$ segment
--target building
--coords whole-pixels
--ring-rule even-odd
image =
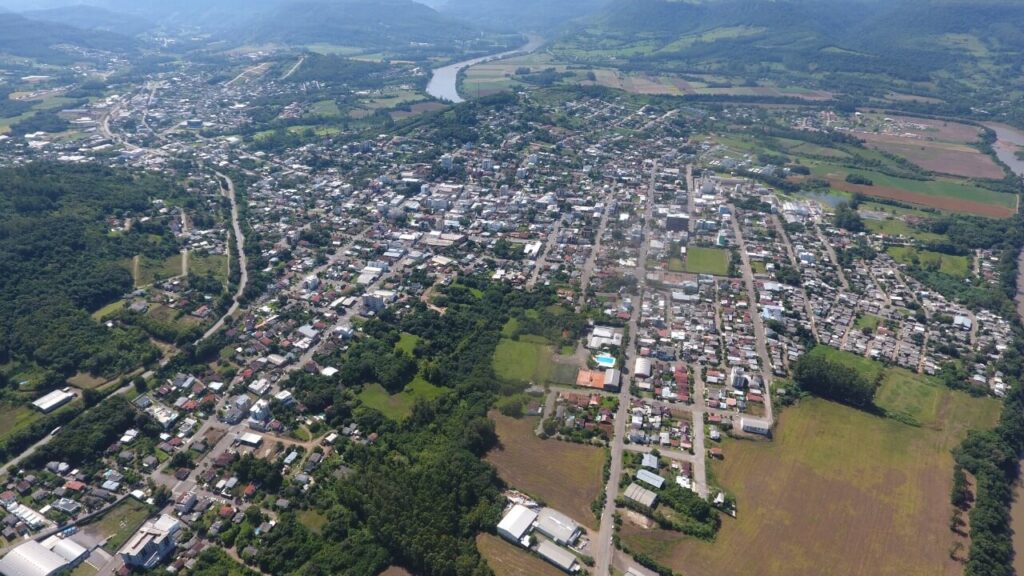
[[[536,526],[538,531],[551,539],[558,544],[565,545],[571,545],[579,538],[581,531],[580,526],[569,517],[551,508],[545,507],[539,513]]]
[[[660,489],[664,483],[664,478],[646,469],[640,469],[636,474],[637,479],[651,486],[656,489]]]
[[[128,542],[119,552],[126,565],[133,567],[139,567],[150,570],[159,564],[173,551],[180,528],[180,522],[171,516],[165,514],[154,520],[147,521],[131,538]]]
[[[767,436],[771,435],[771,425],[769,421],[758,419],[746,417],[740,419],[740,427],[742,431],[753,434],[757,434]]]
[[[59,390],[55,390],[32,402],[33,406],[45,414],[53,411],[74,399],[75,395],[69,391]]]
[[[537,552],[541,557],[566,572],[573,573],[579,570],[579,564],[576,556],[570,552],[549,541],[543,541],[537,548]]]
[[[685,213],[671,213],[667,215],[666,230],[674,232],[688,231],[689,227],[689,215]]]
[[[650,378],[652,371],[652,367],[651,360],[647,358],[637,358],[634,365],[634,376],[644,378]]]
[[[15,548],[0,560],[0,573],[4,576],[49,576],[59,573],[69,564],[63,557],[33,540],[29,540]]]
[[[611,392],[619,392],[621,388],[621,372],[618,370],[613,368],[605,371],[603,382],[603,390]]]
[[[239,435],[239,441],[240,443],[254,448],[259,447],[262,442],[263,438],[258,434],[249,432]]]
[[[626,499],[634,502],[649,508],[653,508],[657,498],[657,494],[640,486],[635,483],[631,483],[626,489],[624,495]]]
[[[526,536],[529,532],[538,516],[536,512],[520,504],[516,504],[512,508],[502,519],[497,526],[497,531],[500,536],[514,543],[521,544]]]

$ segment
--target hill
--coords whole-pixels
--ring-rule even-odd
[[[26,18],[69,26],[86,30],[113,32],[124,35],[136,35],[152,29],[155,25],[151,22],[141,17],[128,14],[118,13],[94,6],[79,5],[65,7],[27,11],[20,14]]]
[[[86,30],[63,24],[33,20],[14,13],[0,13],[0,52],[22,57],[43,59],[54,62],[70,61],[71,56],[57,46],[68,45],[97,50],[116,52],[127,52],[137,48],[137,43],[129,37],[114,33],[95,30]]]
[[[562,28],[575,19],[594,14],[607,3],[607,0],[563,0],[556,2],[545,0],[447,0],[440,3],[437,8],[442,13],[488,29],[513,32],[534,31],[545,31]]]
[[[950,92],[951,84],[968,91],[982,86],[999,91],[1006,77],[1020,77],[1024,38],[1024,4],[1010,0],[898,0],[886,3],[875,0],[832,1],[828,0],[711,0],[687,2],[664,0],[613,0],[608,6],[578,25],[555,46],[556,53],[571,61],[610,65],[627,70],[697,75],[706,74],[756,81],[762,79],[794,81],[851,93],[882,93],[895,87],[914,92]],[[942,89],[923,83],[944,82]]]
[[[443,15],[425,5],[409,0],[342,0],[338,1],[304,0],[279,5],[255,22],[249,37],[260,42],[278,42],[292,44],[330,43],[348,46],[383,48],[397,48],[414,44],[449,45],[471,40],[478,32],[468,25]]]

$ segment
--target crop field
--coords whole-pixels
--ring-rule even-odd
[[[965,256],[956,256],[908,247],[890,247],[886,252],[898,263],[906,264],[910,263],[916,258],[921,266],[933,265],[937,262],[939,266],[939,272],[958,278],[965,278],[969,276],[970,270],[970,259]]]
[[[999,413],[999,403],[940,388],[927,388],[882,398],[888,409],[931,417],[932,427],[916,427],[819,399],[806,400],[782,413],[778,434],[772,443],[729,440],[724,443],[725,459],[714,464],[715,479],[736,495],[739,507],[737,519],[725,517],[716,542],[708,543],[661,530],[645,530],[626,522],[621,537],[631,549],[646,552],[663,563],[690,576],[756,573],[768,576],[877,576],[950,576],[963,574],[963,566],[948,556],[956,537],[949,529],[953,461],[950,452],[971,429],[986,429],[995,424]],[[886,386],[895,387],[906,382],[887,379]]]
[[[686,272],[700,274],[712,274],[718,276],[725,276],[728,272],[730,253],[728,250],[715,248],[693,247],[689,247],[687,251],[686,262],[685,266]]]
[[[477,549],[486,560],[496,576],[563,576],[563,572],[549,563],[541,559],[495,535],[487,534],[479,534],[476,540]]]
[[[418,375],[402,392],[392,395],[380,384],[366,385],[357,397],[368,406],[380,412],[386,417],[392,420],[399,421],[403,420],[411,414],[412,408],[418,398],[431,399],[436,398],[444,393],[445,389],[433,385]]]
[[[891,153],[904,158],[922,168],[933,172],[970,178],[991,179],[1001,179],[1004,175],[1003,170],[988,156],[969,146],[962,144],[915,139],[892,135],[866,134],[857,134],[858,137],[867,141],[871,147]]]
[[[552,352],[551,346],[545,343],[542,338],[523,335],[518,341],[504,338],[499,343],[495,351],[493,359],[493,366],[497,376],[505,381],[526,383],[533,382],[541,384],[547,381],[550,377],[552,364],[551,360]]]
[[[550,506],[568,515],[585,526],[595,525],[596,521],[590,506],[602,489],[602,471],[606,454],[601,448],[554,440],[542,440],[534,433],[540,419],[536,417],[510,418],[493,411],[490,416],[495,422],[500,445],[485,457],[498,471],[500,475],[510,486],[543,500]]]

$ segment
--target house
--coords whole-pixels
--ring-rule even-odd
[[[658,457],[649,453],[645,453],[642,458],[642,467],[647,468],[654,470],[659,470],[659,462]]]
[[[551,508],[546,507],[541,509],[537,519],[536,527],[539,532],[550,538],[558,544],[565,545],[572,545],[578,538],[581,532],[580,526],[569,517]]]
[[[499,523],[497,527],[498,535],[513,543],[522,544],[524,538],[529,532],[538,516],[536,512],[520,504],[516,504],[505,515]]]
[[[181,528],[179,521],[171,516],[165,514],[154,520],[149,520],[135,533],[118,553],[128,566],[151,570],[163,561],[175,548],[176,540]]]

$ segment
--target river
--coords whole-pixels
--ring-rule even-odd
[[[533,52],[543,44],[544,40],[541,36],[530,35],[527,43],[518,49],[464,61],[433,70],[431,79],[426,88],[427,93],[440,100],[459,104],[465,100],[458,93],[458,80],[459,72],[468,67],[488,61],[504,58],[517,54]]]
[[[993,130],[997,136],[997,140],[993,147],[999,159],[1019,176],[1024,177],[1024,160],[1016,156],[1015,152],[1019,149],[1024,149],[1024,132],[1018,129],[1005,124],[995,123],[984,123],[985,126]]]

